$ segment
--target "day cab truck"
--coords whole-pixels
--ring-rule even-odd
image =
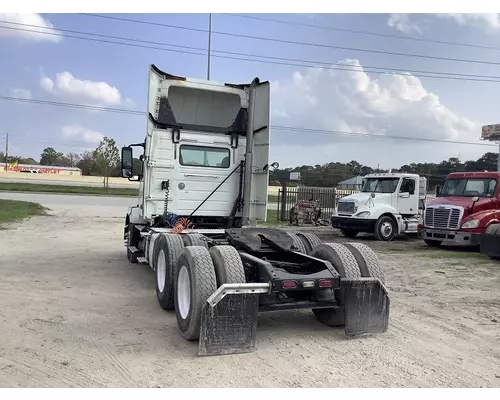
[[[437,247],[443,244],[448,244],[458,246],[479,246],[481,235],[485,234],[489,227],[500,222],[500,172],[458,172],[449,174],[441,190],[438,186],[436,193],[436,199],[428,203],[425,208],[423,221],[418,228],[420,235],[428,246]]]
[[[151,64],[149,72],[148,113],[144,142],[122,147],[121,177],[139,181],[140,189],[137,203],[131,207],[125,217],[124,238],[129,262],[149,265],[156,275],[156,295],[160,308],[175,313],[180,333],[187,340],[199,340],[199,355],[233,354],[254,351],[258,313],[296,309],[310,309],[319,322],[332,327],[343,327],[347,336],[387,331],[390,302],[383,273],[376,255],[368,246],[361,244],[322,243],[317,235],[258,226],[257,222],[266,221],[269,174],[269,169],[278,165],[269,161],[270,127],[270,84],[255,78],[251,83],[233,84],[195,79],[169,74]],[[133,147],[140,150],[141,171],[134,171]]]
[[[367,175],[363,178],[361,192],[344,197],[339,200],[336,212],[331,219],[332,227],[340,230],[344,236],[354,238],[360,233],[372,233],[377,240],[386,241],[392,241],[396,235],[412,233],[416,234],[420,216],[419,212],[423,209],[426,196],[427,184],[426,178],[415,174],[401,173],[378,173]]]

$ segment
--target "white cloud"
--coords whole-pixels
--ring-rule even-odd
[[[79,141],[83,141],[87,143],[94,143],[96,144],[100,142],[104,136],[102,133],[85,128],[77,124],[73,124],[71,125],[67,125],[62,128],[62,133],[65,138]]]
[[[420,34],[422,33],[421,28],[415,23],[411,21],[409,14],[401,13],[399,14],[390,14],[387,23],[388,26],[402,32],[407,34],[411,34],[412,32],[416,32]]]
[[[421,24],[430,22],[429,15],[439,19],[449,20],[461,26],[467,26],[488,31],[495,31],[500,30],[500,14],[496,13],[438,13],[436,14],[430,14],[423,17],[422,14],[416,14],[419,19],[419,25],[415,21],[415,14],[390,14],[387,23],[388,26],[402,32],[409,34],[415,32],[422,34]]]
[[[500,30],[500,14],[496,13],[448,13],[444,14],[436,14],[437,18],[451,19],[460,25],[465,26],[470,26],[475,28],[496,30]]]
[[[88,105],[109,106],[114,106],[124,104],[130,105],[131,99],[123,100],[119,90],[105,82],[78,79],[69,72],[65,71],[57,74],[53,79],[43,75],[40,80],[41,87],[48,92],[56,96],[66,100]]]
[[[47,20],[43,18],[40,14],[32,13],[17,14],[15,13],[0,13],[0,20],[13,23],[4,25],[15,29],[0,29],[0,36],[9,37],[15,37],[27,40],[38,41],[44,41],[57,43],[61,41],[63,37],[54,35],[52,33],[60,34],[60,32],[51,28],[55,27]],[[27,26],[17,25],[15,24],[34,25],[32,26]]]
[[[25,99],[31,99],[32,97],[31,91],[27,89],[19,88],[13,88],[15,89],[11,89],[11,96],[14,97]]]
[[[421,81],[412,75],[379,75],[375,79],[364,72],[358,60],[343,60],[344,64],[356,67],[356,71],[346,71],[311,68],[303,72],[295,72],[288,78],[272,83],[272,124],[332,131],[352,132],[392,136],[461,141],[477,141],[480,134],[480,123],[454,112],[441,103],[438,95],[425,89]],[[449,144],[409,141],[402,139],[382,140],[368,136],[323,134],[302,132],[286,132],[275,129],[273,133],[273,152],[279,152],[281,156],[292,160],[289,164],[297,164],[299,158],[314,163],[313,159],[321,154],[321,163],[340,160],[348,161],[355,159],[361,162],[387,164],[393,161],[397,164],[434,158],[438,161],[461,152],[462,156],[467,156],[467,151],[456,150],[456,146]],[[470,151],[481,154],[489,150],[485,147],[467,146]]]

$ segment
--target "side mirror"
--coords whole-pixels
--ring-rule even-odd
[[[479,197],[477,196],[476,196],[472,197],[473,204],[474,203],[476,203],[479,199]]]
[[[436,197],[439,197],[441,190],[441,188],[438,184],[436,187]]]
[[[121,173],[123,178],[129,178],[133,177],[133,152],[132,147],[123,147],[122,149],[121,160]]]

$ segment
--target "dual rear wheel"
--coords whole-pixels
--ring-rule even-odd
[[[179,234],[164,234],[156,239],[153,254],[153,263],[157,278],[156,291],[160,306],[166,310],[175,310],[177,322],[183,337],[189,340],[197,340],[199,337],[202,307],[209,297],[224,283],[246,283],[245,272],[241,258],[237,250],[231,246],[214,246],[210,248],[198,242],[191,246],[191,238],[187,239]],[[367,246],[359,243],[323,243],[316,235],[305,233],[289,233],[293,240],[295,251],[330,262],[341,278],[374,277],[386,282],[376,254]],[[344,326],[343,304],[343,291],[339,290],[338,300],[340,308],[312,309],[313,313],[319,321],[329,326]]]
[[[187,235],[165,234],[157,238],[154,245],[153,258],[153,268],[156,272],[156,291],[159,304],[164,310],[175,310],[178,325],[183,336],[189,340],[197,340],[199,336],[202,307],[209,297],[224,283],[245,283],[245,274],[243,264],[237,250],[231,246],[214,246],[209,250],[206,242],[201,235],[191,234]]]

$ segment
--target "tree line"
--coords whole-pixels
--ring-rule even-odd
[[[403,165],[398,168],[386,169],[379,169],[364,165],[354,160],[347,163],[333,162],[321,165],[304,165],[293,168],[279,169],[270,172],[270,185],[278,186],[284,183],[291,184],[298,184],[311,187],[335,187],[341,182],[357,176],[362,176],[373,173],[396,172],[414,173],[427,178],[429,187],[434,187],[439,184],[443,183],[447,175],[453,172],[497,171],[497,167],[498,153],[487,152],[477,160],[472,160],[463,162],[456,158],[450,158],[439,163],[412,163]],[[300,182],[295,182],[289,181],[290,172],[300,172]]]
[[[104,137],[96,148],[92,151],[88,151],[81,153],[72,152],[66,153],[60,152],[51,147],[44,148],[38,162],[32,158],[9,156],[5,160],[5,154],[0,152],[0,160],[9,163],[17,162],[20,164],[27,164],[48,166],[69,167],[74,167],[78,168],[82,171],[82,175],[99,176],[105,177],[104,183],[104,187],[108,187],[107,177],[121,177],[120,166],[120,153],[118,148],[114,139]],[[134,169],[140,170],[139,160],[134,158]]]
[[[32,158],[9,156],[6,161],[4,153],[0,152],[0,161],[11,163],[16,161],[20,164],[37,164],[51,166],[74,167],[80,168],[83,175],[87,175],[111,177],[121,177],[120,166],[120,153],[115,140],[105,137],[94,150],[81,153],[70,152],[65,154],[50,147],[43,149],[38,162]],[[299,185],[314,187],[334,187],[343,181],[358,176],[362,176],[372,173],[385,172],[390,170],[371,167],[353,160],[347,163],[333,162],[320,165],[304,165],[290,168],[271,170],[269,180],[270,185],[278,186],[284,183],[290,186]],[[416,173],[427,178],[429,187],[434,187],[443,182],[448,174],[452,172],[493,171],[497,170],[498,153],[487,152],[477,160],[461,161],[457,158],[450,158],[439,163],[409,163],[389,171],[396,172]],[[300,172],[300,181],[296,182],[289,180],[290,172]],[[134,158],[134,171],[140,171],[141,167],[139,159]]]

